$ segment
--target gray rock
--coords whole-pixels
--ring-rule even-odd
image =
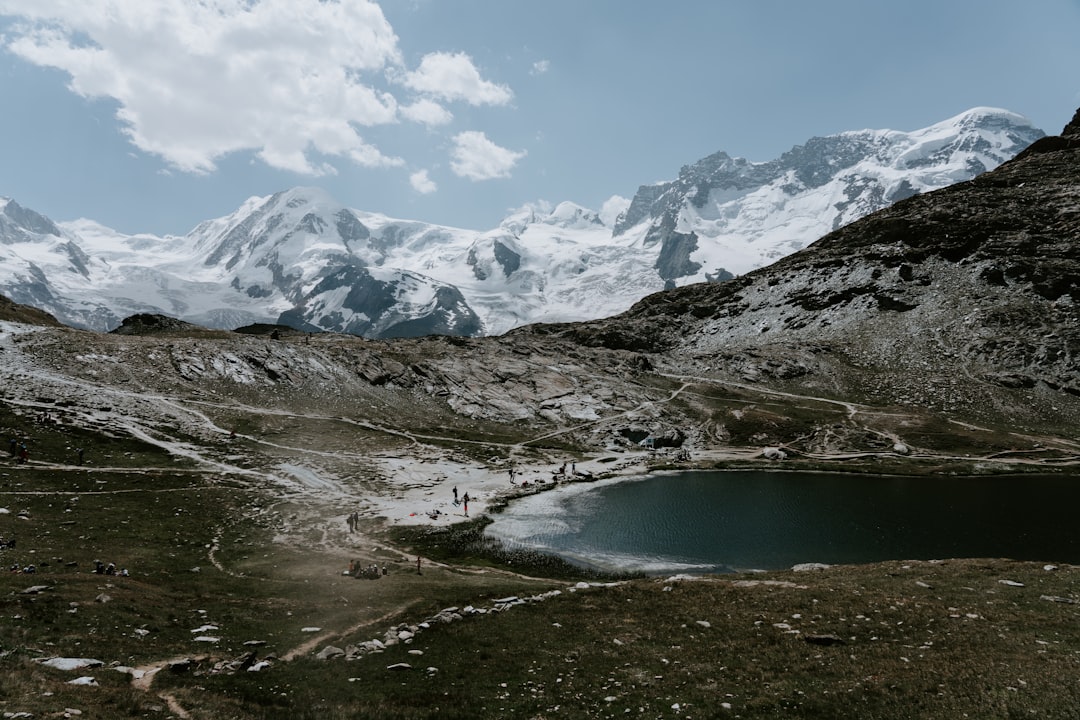
[[[333,646],[327,646],[317,653],[315,657],[320,660],[325,660],[342,657],[346,654],[343,649]]]

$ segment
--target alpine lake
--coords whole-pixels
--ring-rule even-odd
[[[796,472],[728,470],[664,473],[567,485],[512,501],[484,531],[510,548],[525,548],[554,555],[580,566],[608,572],[705,573],[785,569],[801,563],[853,564],[883,561],[989,557],[1068,563],[1080,563],[1080,533],[1076,533],[1076,508],[1080,506],[1080,477],[1073,475],[957,476],[948,475],[908,477]]]

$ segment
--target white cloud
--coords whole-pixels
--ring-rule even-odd
[[[427,170],[420,170],[410,175],[410,183],[414,190],[422,194],[429,194],[434,192],[438,189],[436,183],[429,178]]]
[[[403,116],[410,120],[430,127],[447,124],[452,121],[453,115],[441,105],[429,99],[422,99],[410,105],[401,107],[401,112]]]
[[[7,49],[29,62],[67,71],[72,91],[89,98],[113,98],[119,105],[117,116],[134,146],[159,156],[178,169],[191,172],[213,172],[219,159],[232,152],[251,150],[270,166],[316,175],[334,171],[313,155],[343,157],[365,166],[396,166],[404,163],[365,142],[356,128],[397,122],[399,109],[394,96],[369,84],[366,75],[381,78],[384,69],[402,65],[396,35],[377,4],[371,0],[37,0],[0,0],[0,13],[22,18],[6,35]]]
[[[549,71],[550,67],[550,61],[545,59],[545,60],[535,61],[530,72],[533,75],[542,75]]]
[[[464,53],[453,53],[437,52],[424,55],[416,71],[405,73],[401,81],[408,89],[448,101],[462,100],[472,105],[504,105],[509,103],[513,96],[512,92],[506,85],[500,85],[484,80],[468,55]]]
[[[451,152],[451,168],[456,175],[476,181],[488,179],[509,177],[510,172],[517,162],[528,154],[524,151],[516,152],[499,146],[489,140],[483,132],[468,131],[457,134],[453,139],[454,146]]]
[[[617,195],[613,195],[604,202],[599,213],[600,218],[606,227],[613,227],[619,215],[626,211],[629,207],[631,203],[631,199]]]

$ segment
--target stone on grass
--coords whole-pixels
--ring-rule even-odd
[[[844,644],[843,639],[838,636],[831,634],[809,634],[802,637],[806,642],[817,645],[830,646]]]
[[[103,661],[86,658],[67,658],[57,657],[39,661],[42,665],[56,669],[69,671],[78,669],[99,667],[103,665]]]
[[[830,568],[831,566],[827,564],[814,562],[803,563],[792,566],[791,570],[797,572],[802,572],[824,570]]]
[[[320,660],[327,660],[333,658],[341,657],[345,655],[345,651],[340,648],[333,646],[327,646],[317,653],[316,658]]]

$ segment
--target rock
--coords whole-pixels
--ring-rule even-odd
[[[1025,585],[1019,582],[1005,579],[1002,579],[998,581],[1001,584],[1013,587],[1024,587]]]
[[[102,604],[107,603],[112,601],[112,597],[105,593],[101,593],[95,597],[95,602],[102,603]]]
[[[697,623],[696,624],[704,628],[711,628],[711,624],[709,621],[699,620],[695,622]]]
[[[320,660],[326,660],[343,656],[347,653],[340,648],[333,646],[327,646],[320,651],[315,657]]]
[[[412,666],[407,663],[395,663],[397,664],[388,665],[385,669],[390,670],[397,671],[412,670]]]
[[[38,594],[47,590],[51,590],[51,587],[46,585],[36,585],[27,588],[22,591],[21,590],[21,594]]]
[[[812,563],[803,563],[792,566],[791,570],[797,572],[803,572],[824,570],[830,568],[831,566],[827,564],[810,562]]]
[[[67,683],[73,685],[91,686],[95,687],[100,686],[94,677],[88,676],[84,676],[72,680]]]
[[[105,665],[102,661],[94,659],[84,658],[67,658],[57,657],[38,661],[41,665],[55,669],[68,671],[78,669],[99,667]]]
[[[803,638],[806,642],[817,645],[830,646],[844,644],[843,639],[836,635],[830,634],[808,634],[803,636]]]
[[[780,461],[785,460],[788,456],[786,452],[776,447],[765,447],[762,452],[763,457],[768,460]]]
[[[900,442],[896,442],[892,447],[893,452],[900,455],[908,455],[910,451],[909,447],[905,444]]]
[[[1076,604],[1077,600],[1069,598],[1058,596],[1042,595],[1041,599],[1048,601],[1059,603],[1068,604]]]

